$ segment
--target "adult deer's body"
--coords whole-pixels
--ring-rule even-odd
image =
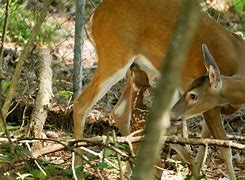
[[[74,102],[74,137],[79,140],[82,136],[86,117],[89,111],[92,107],[110,88],[113,85],[125,76],[130,66],[134,63],[147,73],[150,81],[159,75],[158,69],[163,62],[179,10],[181,1],[177,0],[166,1],[162,0],[105,0],[96,10],[93,18],[92,31],[93,38],[95,43],[98,57],[98,68],[91,83],[87,86],[79,97]],[[204,73],[205,69],[202,65],[203,61],[201,45],[205,43],[211,50],[223,75],[232,76],[240,71],[240,62],[244,56],[244,49],[245,45],[243,41],[223,28],[205,14],[202,14],[199,26],[193,40],[182,75],[182,81],[179,90],[184,91],[192,80]],[[123,98],[115,110],[117,118],[117,122],[120,132],[124,135],[129,133],[129,111],[126,119],[120,121],[125,109],[125,104],[132,100]],[[217,134],[211,134],[216,138],[224,138]],[[230,168],[230,174],[234,174],[233,168]],[[217,129],[210,126],[208,130]],[[126,95],[129,90],[126,89],[124,95]]]
[[[190,85],[177,102],[172,109],[171,116],[172,121],[181,120],[185,119],[199,115],[203,113],[205,119],[211,133],[215,138],[215,134],[221,138],[226,139],[226,136],[222,127],[221,118],[220,113],[231,114],[245,105],[245,65],[245,60],[244,58],[239,61],[239,67],[236,74],[228,76],[221,75],[222,71],[221,71],[216,63],[214,58],[206,45],[203,45],[204,63],[207,70],[207,75],[203,75],[195,79]],[[228,153],[227,149],[221,148],[222,154]],[[206,131],[204,136],[210,136],[210,133]],[[240,51],[245,55],[245,47]],[[217,128],[215,132],[215,128]],[[207,120],[210,119],[211,121]]]

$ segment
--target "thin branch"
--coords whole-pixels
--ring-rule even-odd
[[[118,153],[117,154],[118,165],[120,169],[120,179],[123,179],[124,175],[124,172],[122,166],[121,159]],[[113,131],[113,142],[116,147],[118,143],[117,144],[117,139],[115,131]]]
[[[87,158],[84,154],[83,156],[83,160],[95,170],[95,173],[96,171],[98,175],[100,180],[106,180],[104,178],[96,166],[90,162],[89,158]]]
[[[5,135],[6,135],[9,141],[10,145],[12,144],[10,138],[7,128],[4,118],[3,111],[2,111],[3,93],[2,80],[4,79],[3,64],[3,58],[4,60],[3,54],[4,50],[5,36],[7,31],[8,25],[9,10],[9,6],[11,2],[11,0],[7,0],[6,2],[5,11],[5,15],[3,25],[3,30],[1,39],[0,52],[0,130],[1,132],[3,127],[4,129]]]
[[[120,171],[120,170],[114,163],[110,161],[106,158],[102,157],[104,156],[100,153],[98,153],[89,149],[85,147],[81,147],[82,150],[87,152],[101,159],[103,159],[104,158],[104,161],[117,170]]]
[[[73,85],[74,93],[74,97],[76,97],[81,93],[82,87],[82,72],[83,70],[81,62],[83,50],[83,46],[84,42],[83,40],[84,32],[84,23],[85,7],[86,1],[84,0],[76,0],[76,5],[75,24],[75,33],[74,52],[74,75],[73,79],[74,87]]]
[[[13,78],[10,84],[12,84],[11,85],[8,91],[7,96],[3,105],[2,109],[3,117],[4,122],[5,120],[8,112],[12,101],[16,94],[16,88],[21,74],[22,68],[27,57],[28,56],[31,49],[32,48],[37,36],[37,33],[40,31],[42,23],[43,23],[48,12],[50,3],[53,1],[51,0],[47,0],[49,1],[46,1],[40,13],[40,15],[37,20],[36,23],[33,28],[30,39],[28,41],[25,45],[23,49],[23,51],[20,56],[17,64]],[[0,122],[0,128],[4,127],[3,126],[2,122]]]
[[[7,31],[8,25],[9,10],[9,6],[11,2],[11,0],[7,0],[6,2],[5,11],[4,17],[3,28],[1,39],[0,54],[0,63],[1,71],[1,75],[3,75],[2,69],[3,65],[3,54],[4,50],[5,36]],[[1,77],[2,79],[2,76]]]
[[[227,135],[228,139],[233,140],[245,141],[245,136],[233,135]]]
[[[37,166],[40,171],[46,176],[47,176],[47,174],[43,169],[41,166],[40,164],[39,166],[39,162],[38,164],[37,160],[34,159],[34,162]],[[31,148],[28,142],[25,143],[28,149],[32,156]]]

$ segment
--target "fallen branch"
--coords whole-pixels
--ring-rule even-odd
[[[106,136],[101,136],[89,138],[84,138],[83,140],[77,141],[73,140],[69,141],[61,141],[54,139],[29,138],[24,138],[20,139],[12,138],[11,141],[18,143],[32,143],[38,141],[47,141],[54,142],[54,145],[47,146],[41,149],[36,150],[29,155],[20,159],[14,160],[8,163],[5,163],[0,166],[1,172],[4,170],[10,169],[17,165],[17,166],[23,164],[24,161],[35,160],[45,155],[53,153],[59,151],[64,150],[73,152],[77,153],[74,148],[80,147],[101,146],[105,148],[109,148],[118,154],[121,158],[125,160],[129,160],[129,162],[132,162],[132,155],[130,156],[124,152],[117,148],[113,146],[115,142],[120,143],[138,143],[142,140],[143,136],[136,136],[134,137],[130,135],[125,137],[120,137],[114,138]],[[163,139],[166,143],[179,144],[184,145],[188,144],[193,145],[203,145],[228,147],[236,149],[245,149],[245,144],[237,143],[233,142],[229,140],[205,139],[195,138],[186,138],[174,136],[164,136]],[[0,142],[8,143],[8,138],[0,138]]]
[[[65,142],[60,141],[52,139],[27,138],[20,139],[16,139],[12,138],[12,142],[25,142],[46,141],[51,141],[56,143],[56,144],[42,148],[33,152],[33,157],[38,158],[44,155],[45,155],[56,152],[61,150],[84,146],[84,147],[93,146],[102,146],[107,147],[120,154],[123,158],[128,158],[128,155],[120,150],[112,146],[111,144],[114,144],[115,139],[114,141],[112,138],[109,140],[110,144],[106,144],[106,139],[109,137],[105,136],[96,136],[98,137],[86,138],[82,139],[84,140],[77,141],[73,140]],[[186,144],[193,145],[202,145],[229,147],[235,149],[245,149],[245,144],[244,144],[233,142],[229,140],[208,139],[192,138],[186,138],[174,136],[164,136],[163,138],[167,144],[168,143],[186,145]],[[116,139],[117,143],[126,143],[130,142],[133,143],[137,143],[141,141],[142,140],[142,136],[127,136],[125,137],[117,137]],[[7,138],[0,138],[0,142],[8,142]]]
[[[233,135],[227,135],[228,139],[231,140],[245,141],[245,136]]]

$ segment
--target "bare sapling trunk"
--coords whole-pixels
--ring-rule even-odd
[[[163,140],[163,136],[170,124],[169,114],[168,116],[169,105],[175,89],[178,85],[180,77],[181,70],[191,41],[197,25],[199,14],[198,2],[195,0],[184,0],[182,6],[176,26],[173,35],[168,52],[166,56],[166,64],[163,64],[161,68],[161,77],[158,83],[157,94],[152,107],[149,114],[149,119],[146,124],[145,132],[145,136],[140,146],[138,154],[136,158],[136,162],[135,167],[133,170],[133,180],[147,180],[152,179],[153,175],[154,165],[159,157],[160,148],[161,148]]]
[[[50,54],[50,51],[46,48],[42,48],[39,53],[39,82],[39,86],[34,108],[31,117],[31,131],[35,138],[42,138],[43,129],[48,113],[49,108],[50,106],[50,102],[52,95],[52,71],[51,66],[52,58]],[[37,141],[39,142],[34,142],[32,148],[34,150],[40,149],[42,146],[41,142]]]
[[[44,21],[49,9],[49,6],[52,1],[53,0],[49,0],[44,3],[44,7],[42,9],[38,18],[37,19],[36,23],[33,28],[30,39],[28,40],[23,49],[23,51],[20,56],[18,60],[18,61],[13,78],[11,81],[9,91],[8,89],[7,95],[2,108],[3,118],[4,122],[5,121],[11,104],[13,99],[16,95],[16,89],[21,73],[25,60],[29,54],[31,50],[36,39],[37,35],[41,28],[41,26]],[[1,131],[3,127],[3,123],[1,120],[0,122],[0,131]]]

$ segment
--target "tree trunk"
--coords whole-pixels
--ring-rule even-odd
[[[150,111],[149,115],[149,119],[146,123],[145,133],[145,137],[140,146],[138,154],[136,158],[136,164],[133,170],[133,180],[147,180],[152,179],[153,175],[154,165],[159,157],[160,149],[162,145],[163,136],[170,124],[169,111],[169,104],[173,95],[175,89],[178,85],[180,77],[181,70],[186,56],[188,51],[188,48],[194,33],[199,15],[198,1],[194,0],[184,0],[182,6],[181,10],[180,15],[177,22],[166,58],[166,63],[162,65],[161,70],[161,77],[158,83],[156,98],[154,100],[153,105]]]
[[[75,27],[75,36],[74,55],[74,64],[73,68],[74,70],[73,77],[73,81],[74,97],[78,96],[81,92],[82,88],[82,66],[81,62],[82,58],[83,46],[84,42],[83,41],[84,27],[84,23],[85,5],[85,0],[76,0],[76,8]]]
[[[52,58],[50,54],[50,51],[46,48],[44,48],[40,50],[39,57],[39,84],[39,88],[36,99],[34,108],[31,117],[31,131],[35,138],[42,138],[42,133],[43,129],[47,116],[50,105],[50,101],[52,96],[52,73],[51,64]],[[32,149],[35,150],[42,148],[41,142],[37,142],[33,143]]]
[[[16,95],[16,88],[21,74],[22,68],[24,64],[25,60],[29,54],[32,48],[37,36],[37,33],[40,31],[42,23],[43,23],[48,12],[50,3],[53,1],[51,0],[49,0],[45,2],[44,6],[41,11],[39,17],[38,15],[37,21],[33,28],[30,39],[28,41],[25,45],[23,49],[23,51],[20,56],[17,64],[13,78],[10,84],[11,84],[10,88],[9,89],[4,103],[2,109],[3,117],[3,121],[5,121],[7,115],[11,104],[13,99]],[[0,132],[3,127],[3,123],[4,122],[0,121]]]

